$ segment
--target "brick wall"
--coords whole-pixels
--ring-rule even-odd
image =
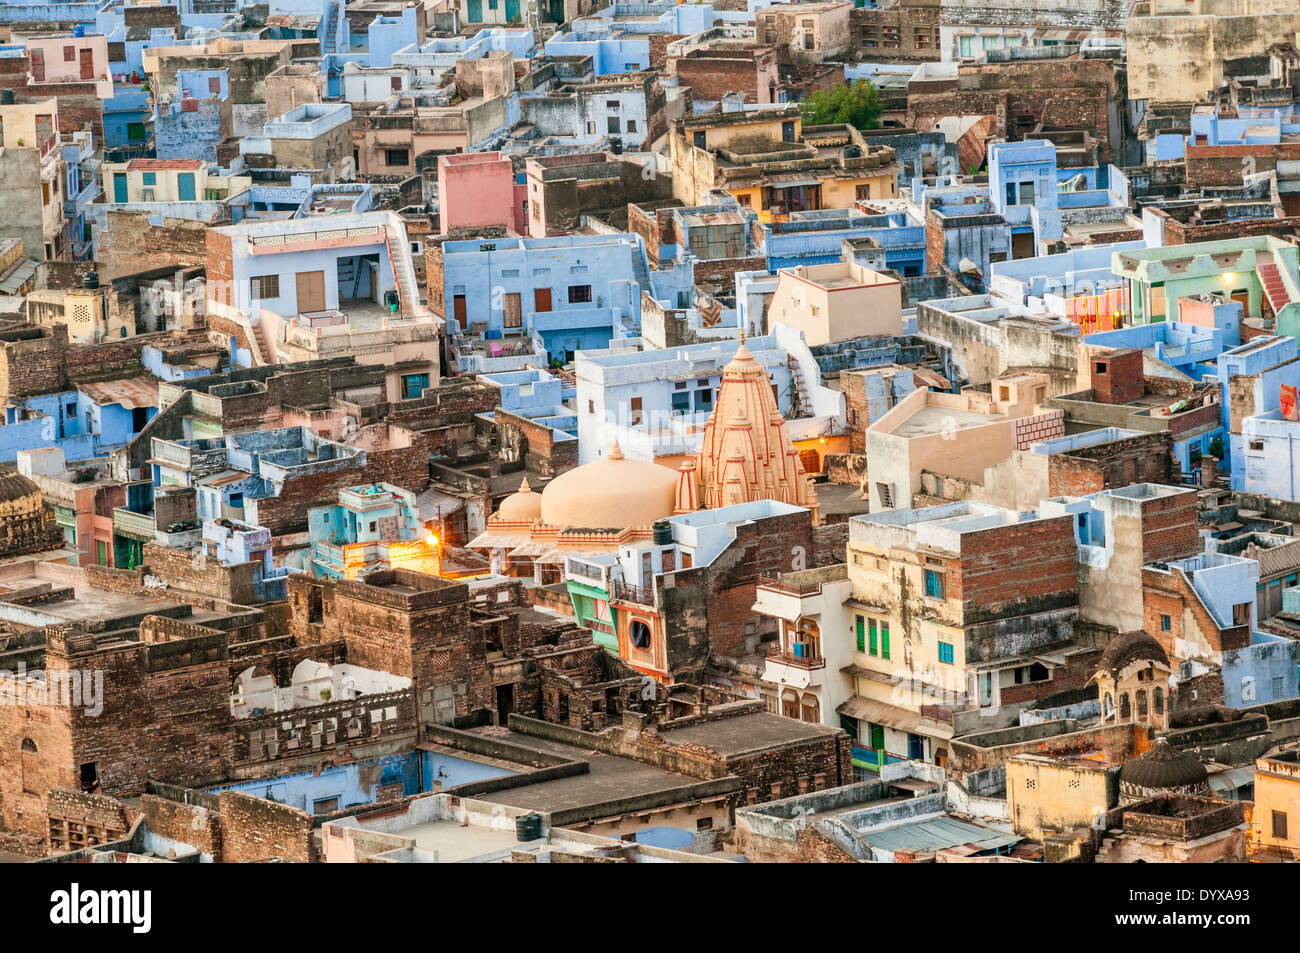
[[[1077,603],[1078,581],[1077,552],[1072,517],[1064,516],[963,533],[958,573],[949,575],[947,597],[961,601],[965,620],[968,624],[1009,614],[1018,614]]]
[[[1026,450],[1033,444],[1065,435],[1064,412],[1060,410],[1054,410],[1046,413],[1018,419],[1015,422],[1015,445],[1018,450]]]
[[[252,862],[278,856],[296,862],[310,863],[319,860],[318,851],[314,842],[312,817],[301,810],[234,791],[223,791],[220,795],[221,837],[223,861],[231,863]]]

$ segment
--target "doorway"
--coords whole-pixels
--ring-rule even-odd
[[[507,725],[509,716],[513,711],[513,684],[496,686],[496,702],[497,724],[503,726]]]
[[[326,307],[325,286],[325,278],[323,270],[297,273],[296,278],[296,290],[297,312],[306,313],[324,311]]]

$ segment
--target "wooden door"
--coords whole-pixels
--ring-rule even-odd
[[[30,60],[32,77],[35,82],[45,82],[45,68],[43,51],[39,49],[34,49],[30,51]]]
[[[454,295],[453,300],[453,315],[459,326],[463,329],[467,326],[466,299],[465,295]]]
[[[324,271],[296,273],[297,312],[304,313],[323,311],[326,307]]]
[[[81,49],[79,53],[80,79],[94,79],[93,49]]]
[[[521,304],[521,298],[519,293],[505,293],[503,301],[503,325],[505,329],[517,329],[522,327]]]
[[[535,303],[535,312],[540,313],[550,312],[552,308],[552,290],[548,287],[546,288],[537,288],[534,293]]]

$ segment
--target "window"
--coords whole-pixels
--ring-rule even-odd
[[[629,640],[632,646],[641,651],[649,651],[651,644],[651,632],[647,624],[643,621],[635,619],[629,625]]]
[[[890,639],[889,624],[886,620],[881,622],[881,646],[880,657],[886,660],[890,660]]]
[[[925,569],[924,574],[925,595],[929,598],[940,599],[944,599],[944,574],[940,571],[929,569]]]
[[[1164,631],[1171,631],[1171,617],[1166,614],[1161,614],[1160,618],[1161,630]]]
[[[251,289],[251,297],[255,300],[279,298],[279,275],[266,275],[264,276],[255,276],[250,279]]]
[[[940,641],[938,644],[938,655],[940,663],[954,664],[954,649],[951,643]]]
[[[610,134],[617,134],[621,131],[619,118],[616,116],[609,116],[607,119],[607,129]]]
[[[697,818],[697,831],[702,831],[711,830],[713,827],[713,819],[710,817]]]
[[[232,508],[239,509],[243,507],[244,503],[243,492],[230,493],[228,505]]]
[[[687,392],[676,392],[671,395],[671,402],[672,412],[679,415],[689,413],[690,409],[690,394]]]
[[[1277,701],[1282,700],[1284,695],[1284,676],[1274,676],[1272,679],[1272,700]]]
[[[339,810],[339,800],[337,796],[329,798],[317,799],[313,801],[313,814],[331,814]]]
[[[630,133],[632,132],[636,132],[636,120],[630,119],[625,121],[626,131]]]
[[[860,201],[870,199],[870,185],[858,185],[855,189],[855,199]]]
[[[76,60],[76,47],[71,45],[65,45],[63,48],[63,60],[66,62],[71,62]]]
[[[1248,625],[1251,620],[1251,603],[1247,602],[1233,605],[1233,625],[1236,626]]]
[[[429,377],[428,373],[402,375],[401,384],[402,400],[417,399],[429,385]]]
[[[863,617],[859,615],[855,617],[856,652],[865,652],[865,622]]]
[[[405,166],[409,164],[409,150],[405,149],[385,149],[385,164],[391,167],[401,166]]]
[[[879,654],[878,649],[878,623],[874,618],[869,621],[868,655],[876,656]]]
[[[152,186],[156,185],[156,173],[150,172],[144,172],[142,175],[142,185],[147,186]]]
[[[1278,811],[1271,811],[1272,829],[1272,836],[1276,838],[1288,838],[1288,832],[1287,813]]]
[[[568,301],[570,304],[577,303],[590,303],[592,300],[592,290],[590,285],[574,285],[568,287]]]
[[[634,426],[638,425],[642,422],[643,406],[643,397],[632,397],[630,400],[630,424]]]
[[[40,765],[37,746],[29,737],[21,742],[20,766],[21,770],[21,781],[23,792],[31,794],[45,794],[40,788]]]
[[[1247,676],[1242,678],[1241,683],[1241,696],[1243,702],[1254,702],[1256,699],[1256,683],[1253,677]]]
[[[880,482],[876,482],[877,492],[883,508],[892,508],[894,505],[891,484]]]

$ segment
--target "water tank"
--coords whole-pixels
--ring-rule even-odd
[[[85,289],[98,289],[100,286],[98,274],[94,271],[87,271],[82,276],[82,287]]]
[[[673,542],[671,525],[667,519],[659,519],[652,524],[653,534],[653,543],[656,545],[668,545]]]
[[[542,837],[542,816],[536,812],[516,817],[516,833],[518,841],[525,842],[536,840]]]

